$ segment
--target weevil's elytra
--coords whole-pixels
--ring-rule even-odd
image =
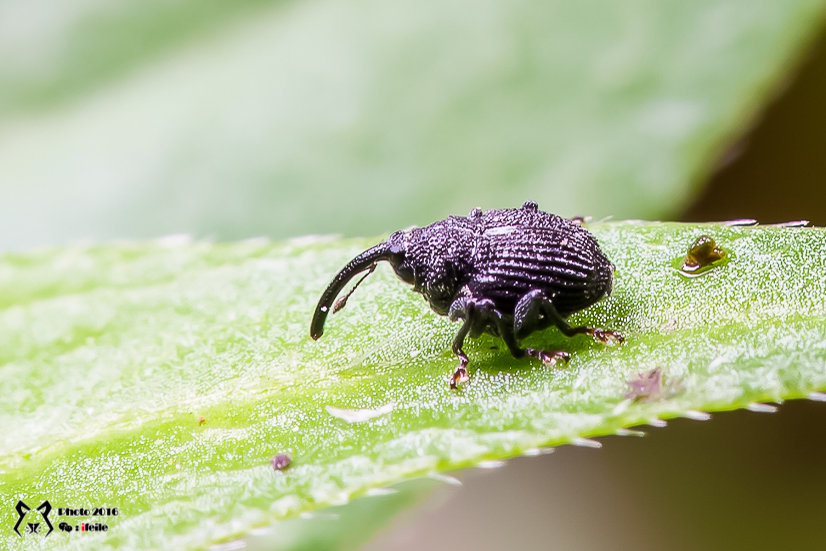
[[[459,365],[450,380],[451,389],[468,380],[467,367],[469,360],[463,350],[464,339],[487,333],[502,338],[514,357],[533,356],[548,364],[570,360],[567,352],[521,348],[520,341],[535,331],[555,325],[564,335],[586,334],[603,343],[623,342],[622,334],[612,330],[570,326],[564,318],[591,305],[611,293],[614,267],[602,252],[594,236],[577,222],[538,210],[537,203],[527,201],[520,209],[472,210],[467,217],[453,216],[425,227],[392,234],[389,239],[359,254],[338,273],[321,296],[311,323],[310,333],[313,339],[321,337],[328,311],[341,309],[355,287],[333,308],[336,296],[355,275],[374,268],[378,261],[388,261],[399,278],[425,297],[435,312],[463,322],[453,342],[453,352],[459,357]]]

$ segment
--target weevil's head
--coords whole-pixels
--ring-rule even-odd
[[[366,276],[362,277],[349,292],[336,301],[337,296],[352,278],[366,270],[368,276],[380,261],[387,261],[401,280],[411,285],[428,300],[432,309],[442,315],[447,314],[450,305],[466,282],[471,271],[470,264],[472,228],[462,226],[470,223],[467,219],[451,217],[426,227],[394,232],[386,241],[363,252],[348,263],[335,277],[320,298],[311,323],[311,337],[317,339],[321,336],[327,315],[342,308],[347,299]]]
[[[408,255],[408,250],[411,246],[412,239],[413,235],[413,231],[396,231],[387,239],[388,249],[388,256],[386,260],[390,263],[398,277],[403,281],[414,286],[416,282],[416,274],[412,264]]]
[[[471,270],[471,263],[473,228],[467,218],[450,217],[445,220],[427,226],[394,233],[388,240],[390,257],[388,260],[401,280],[413,285],[414,290],[424,296],[434,311],[442,315],[446,315],[451,304],[467,281]]]
[[[378,262],[383,261],[389,262],[400,279],[411,284],[415,284],[415,274],[413,269],[407,261],[407,251],[408,242],[404,232],[395,232],[388,240],[373,247],[359,254],[344,267],[334,278],[323,293],[316,307],[311,324],[310,332],[312,339],[318,339],[322,334],[327,315],[331,312],[335,312],[343,308],[346,301],[363,279],[374,270]],[[337,300],[336,298],[349,281],[362,272],[367,272],[354,286],[347,294]]]

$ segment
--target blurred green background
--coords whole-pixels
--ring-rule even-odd
[[[98,0],[68,0],[57,7],[43,0],[5,0],[0,9],[0,250],[92,240],[153,237],[181,232],[216,239],[332,233],[371,235],[460,213],[478,205],[489,208],[521,204],[527,197],[562,215],[669,218],[678,216],[798,61],[803,47],[814,35],[823,10],[823,0],[694,2],[639,0],[627,3],[451,0],[416,4],[388,1],[151,0],[115,3]]]
[[[517,206],[530,197],[546,210],[572,215],[711,220],[746,217],[772,222],[803,218],[826,224],[826,112],[826,40],[822,36],[824,1],[630,2],[424,2],[414,5],[383,1],[150,0],[114,4],[100,0],[7,0],[0,4],[0,250],[21,250],[85,240],[147,239],[178,232],[212,239],[277,238],[314,233],[373,235],[482,207]],[[372,548],[546,546],[551,539],[562,549],[691,549],[820,548],[818,519],[823,518],[825,405],[785,405],[778,414],[728,413],[704,425],[680,420],[644,439],[606,439],[603,451],[564,448],[547,457],[516,460],[485,476],[468,475],[464,489],[446,492],[381,535]]]

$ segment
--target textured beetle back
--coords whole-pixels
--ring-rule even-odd
[[[576,223],[539,210],[535,203],[527,202],[520,209],[472,210],[468,217],[452,216],[425,227],[397,232],[390,237],[390,249],[402,252],[400,258],[391,262],[398,275],[426,298],[434,311],[445,316],[456,298],[467,294],[492,300],[503,315],[512,315],[519,299],[530,291],[541,290],[553,302],[559,314],[566,315],[585,308],[611,292],[613,267],[601,251],[593,235]]]
[[[563,316],[589,306],[610,292],[613,267],[600,250],[594,236],[577,224],[555,215],[539,211],[534,203],[527,203],[522,208],[486,211],[479,219],[479,235],[474,263],[475,275],[470,285],[473,293],[492,299],[502,312],[513,312],[516,302],[527,292],[537,289],[544,291]]]

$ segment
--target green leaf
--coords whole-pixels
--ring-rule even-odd
[[[730,142],[784,80],[809,38],[820,28],[825,0],[644,0],[633,2],[505,1],[444,0],[412,3],[381,0],[290,2],[190,0],[113,3],[85,0],[42,8],[51,16],[38,18],[30,0],[6,0],[0,20],[28,32],[0,33],[0,175],[1,248],[17,248],[81,238],[149,237],[182,231],[221,239],[331,232],[367,235],[431,221],[474,204],[496,208],[531,198],[567,215],[665,218],[678,212]],[[382,208],[363,208],[367,201]]]
[[[455,362],[449,346],[457,326],[429,311],[425,303],[382,265],[328,324],[319,342],[308,338],[309,318],[321,291],[346,260],[376,241],[308,238],[277,243],[250,241],[231,244],[192,243],[179,240],[57,249],[0,256],[0,427],[0,493],[33,504],[48,498],[54,507],[120,507],[107,535],[52,534],[49,547],[192,548],[235,537],[415,477],[573,442],[659,419],[800,397],[826,388],[826,233],[824,229],[621,222],[590,225],[617,268],[613,295],[571,319],[623,331],[628,342],[609,349],[582,336],[567,340],[553,329],[530,337],[531,345],[571,351],[570,365],[553,369],[511,357],[499,339],[484,336],[466,346],[471,359],[471,383],[456,393],[446,387]],[[727,261],[695,277],[687,277],[674,267],[700,235],[709,235],[727,252]],[[659,395],[627,399],[632,382],[657,369],[666,383]],[[273,472],[270,457],[290,453],[293,463],[285,472]],[[336,409],[369,411],[374,417],[354,422]],[[0,510],[1,526],[14,525],[13,508]],[[0,537],[0,545],[9,545],[18,538],[7,529]]]

